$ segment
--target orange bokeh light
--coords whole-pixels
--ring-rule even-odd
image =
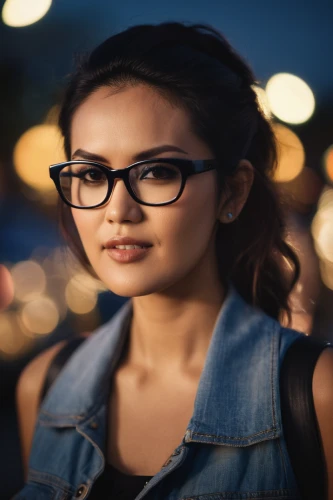
[[[287,127],[278,123],[274,123],[273,128],[276,139],[278,158],[278,165],[273,179],[277,182],[288,182],[296,178],[301,172],[304,166],[305,158],[305,154],[303,145],[298,136],[291,130]]]
[[[327,177],[330,182],[333,182],[333,146],[332,146],[328,148],[324,156],[324,166],[325,172]]]

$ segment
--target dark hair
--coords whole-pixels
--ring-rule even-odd
[[[120,87],[144,83],[189,112],[194,132],[209,146],[221,166],[218,176],[220,189],[225,188],[232,180],[232,173],[241,159],[246,158],[253,164],[255,172],[253,185],[246,204],[238,218],[232,223],[219,225],[216,241],[221,279],[230,280],[246,301],[259,307],[275,319],[286,313],[290,319],[288,297],[299,275],[299,263],[295,253],[285,240],[285,229],[281,206],[272,178],[276,163],[275,137],[270,124],[263,115],[252,87],[255,81],[251,70],[220,33],[208,26],[176,23],[164,23],[156,25],[135,26],[107,39],[79,64],[69,83],[62,106],[59,122],[64,138],[65,152],[70,157],[70,133],[72,117],[78,107],[91,93],[103,86]],[[61,203],[61,226],[70,246],[83,265],[93,272],[86,256],[73,220],[69,207]]]

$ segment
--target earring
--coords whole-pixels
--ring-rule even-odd
[[[222,215],[220,219],[221,224],[222,223],[226,223],[226,217],[228,221],[231,221],[233,218],[233,214],[230,210],[228,213],[227,211],[227,214]]]

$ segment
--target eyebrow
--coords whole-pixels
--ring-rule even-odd
[[[137,153],[133,158],[134,162],[141,161],[152,158],[162,153],[169,152],[177,152],[185,154],[189,154],[187,152],[180,148],[176,146],[172,145],[162,145]],[[75,157],[79,157],[83,159],[91,161],[95,161],[105,163],[109,163],[109,161],[104,157],[100,155],[86,151],[86,150],[79,148],[74,153],[72,156],[72,160]]]

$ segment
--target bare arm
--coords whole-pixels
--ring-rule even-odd
[[[333,500],[333,349],[329,348],[324,350],[320,356],[315,368],[313,380],[313,391],[315,408],[321,436],[324,452],[326,464],[328,481],[328,495],[327,500]]]
[[[26,477],[28,463],[36,421],[39,409],[40,399],[45,377],[49,366],[53,358],[65,343],[65,341],[59,343],[52,347],[46,350],[31,361],[21,373],[16,389],[16,400],[19,431],[21,446],[22,463],[25,477]]]

